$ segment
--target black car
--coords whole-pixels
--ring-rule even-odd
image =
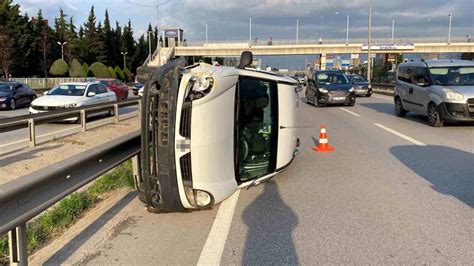
[[[318,107],[328,104],[341,104],[351,106],[355,104],[356,97],[353,85],[341,71],[315,71],[312,76],[308,81],[306,92],[306,99],[308,103],[311,103]]]
[[[370,83],[362,77],[359,75],[353,74],[349,74],[351,75],[346,75],[351,83],[354,85],[355,92],[357,96],[365,96],[370,97],[372,94],[372,88]]]
[[[21,106],[29,106],[32,101],[37,97],[35,92],[30,88],[23,84],[18,82],[0,82],[0,109],[9,109],[13,110]]]

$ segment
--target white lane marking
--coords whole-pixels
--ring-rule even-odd
[[[382,96],[378,96],[372,95],[372,97],[379,99],[383,99],[384,100],[393,102],[393,98],[386,97]]]
[[[354,116],[359,117],[360,117],[360,115],[354,112],[342,107],[339,108],[339,109],[344,111]]]
[[[397,131],[380,124],[376,123],[374,123],[374,125],[387,131],[404,139],[416,145],[421,146],[428,146],[422,142],[419,141],[401,133]]]
[[[234,194],[222,203],[219,209],[210,232],[204,246],[199,259],[197,265],[203,266],[212,265],[220,265],[222,254],[225,247],[226,240],[229,232],[235,209],[238,199],[241,190],[237,190]]]

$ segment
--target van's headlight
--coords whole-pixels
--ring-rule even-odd
[[[0,97],[0,102],[6,101],[8,99],[5,97]]]
[[[354,91],[354,87],[352,87],[347,91],[352,92]]]
[[[192,76],[190,79],[186,88],[186,100],[190,101],[202,98],[210,92],[214,85],[214,78],[210,77],[202,77]]]
[[[194,189],[190,187],[185,186],[185,193],[189,203],[193,206],[195,207],[202,208],[208,207],[213,204],[214,200],[213,196],[208,192],[201,190]]]
[[[447,99],[452,100],[460,101],[464,99],[464,95],[452,89],[446,88],[444,88],[442,89],[445,94]]]
[[[319,90],[319,92],[323,93],[327,93],[330,91],[326,90],[328,89],[322,88],[317,89]]]

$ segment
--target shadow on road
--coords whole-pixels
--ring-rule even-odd
[[[103,228],[105,224],[124,208],[136,197],[136,192],[130,192],[118,202],[106,212],[98,218],[91,224],[64,246],[49,258],[43,265],[59,265],[64,263],[70,256],[76,252],[78,248],[82,246],[86,241]]]
[[[255,199],[243,212],[242,217],[248,228],[244,252],[242,260],[242,265],[264,265],[273,264],[282,265],[286,264],[295,265],[299,262],[292,238],[292,232],[298,223],[298,218],[291,208],[282,201],[277,186],[275,182],[270,181],[264,185],[264,192]]]
[[[424,178],[432,184],[433,189],[441,193],[455,197],[472,208],[474,208],[474,154],[460,150],[444,146],[411,146],[398,146],[390,148],[391,153],[408,167],[420,176]]]
[[[29,160],[37,157],[42,155],[36,155],[44,151],[56,149],[64,145],[60,144],[57,144],[59,145],[48,146],[35,149],[31,151],[28,151],[10,156],[4,159],[0,159],[0,167],[4,167],[10,164],[26,160]],[[10,154],[15,152],[13,152],[9,153],[1,154],[0,157],[2,157]]]

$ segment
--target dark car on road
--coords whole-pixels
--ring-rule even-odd
[[[360,75],[352,74],[348,74],[350,75],[346,75],[351,83],[353,84],[354,89],[357,96],[365,96],[370,97],[372,94],[372,87],[370,83],[362,77]]]
[[[18,82],[0,82],[0,109],[9,109],[13,110],[21,106],[29,106],[32,101],[37,97],[35,92],[30,88],[23,84]]]
[[[353,85],[343,73],[339,71],[315,71],[308,81],[306,92],[306,97],[307,103],[311,103],[317,107],[323,106],[329,104],[338,104],[351,106],[355,105],[356,97],[355,91]]]

